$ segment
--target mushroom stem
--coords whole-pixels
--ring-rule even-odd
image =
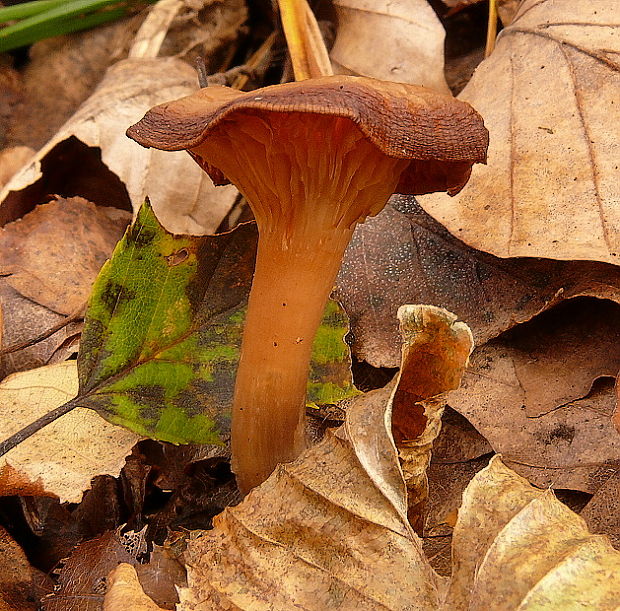
[[[313,342],[344,253],[353,232],[353,228],[332,228],[316,231],[307,239],[284,242],[278,232],[265,232],[260,234],[255,272],[249,301],[241,354],[236,381],[232,425],[232,443],[233,465],[240,490],[245,493],[265,480],[278,464],[293,461],[305,447],[304,421],[306,389]]]

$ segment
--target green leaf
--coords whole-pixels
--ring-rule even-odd
[[[78,362],[80,389],[76,403],[96,410],[106,419],[148,437],[175,443],[221,443],[228,437],[234,381],[239,355],[246,305],[252,278],[257,239],[255,223],[245,224],[226,234],[202,237],[171,235],[160,225],[147,201],[97,278],[89,303]],[[348,349],[342,340],[347,328],[345,315],[335,302],[330,302],[313,351],[312,373],[309,384],[309,400],[313,403],[331,403],[358,393],[352,385]]]

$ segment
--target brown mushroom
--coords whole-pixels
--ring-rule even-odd
[[[186,149],[218,184],[233,182],[250,203],[260,232],[256,267],[250,296],[234,398],[232,432],[233,465],[241,490],[246,491],[265,480],[277,464],[294,460],[304,447],[305,394],[312,343],[346,247],[357,223],[381,210],[393,192],[420,194],[443,190],[454,195],[467,183],[473,163],[485,163],[488,135],[481,118],[468,104],[424,88],[355,77],[335,76],[284,84],[244,93],[221,87],[209,87],[182,99],[153,108],[126,133],[141,145],[166,150]]]

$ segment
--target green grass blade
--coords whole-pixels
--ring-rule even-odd
[[[108,10],[78,18],[64,19],[47,22],[31,27],[20,29],[16,31],[6,31],[11,28],[0,29],[0,52],[9,51],[35,42],[43,39],[79,31],[95,27],[120,18],[127,14],[127,8]]]
[[[13,6],[9,6],[0,8],[0,23],[5,23],[10,21],[23,19],[40,13],[49,9],[66,4],[66,0],[33,0],[33,1]]]

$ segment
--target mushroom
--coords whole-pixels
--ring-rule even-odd
[[[473,163],[486,161],[488,134],[479,115],[468,104],[421,87],[347,76],[332,76],[272,86],[245,93],[222,87],[208,87],[182,99],[153,107],[142,120],[128,129],[127,135],[143,146],[172,151],[186,149],[218,185],[233,182],[251,205],[259,230],[257,260],[249,301],[234,396],[232,430],[233,468],[243,493],[263,482],[278,464],[294,460],[305,447],[304,420],[306,387],[312,344],[343,256],[357,223],[381,211],[392,193],[422,194],[442,190],[454,195],[467,183]]]

